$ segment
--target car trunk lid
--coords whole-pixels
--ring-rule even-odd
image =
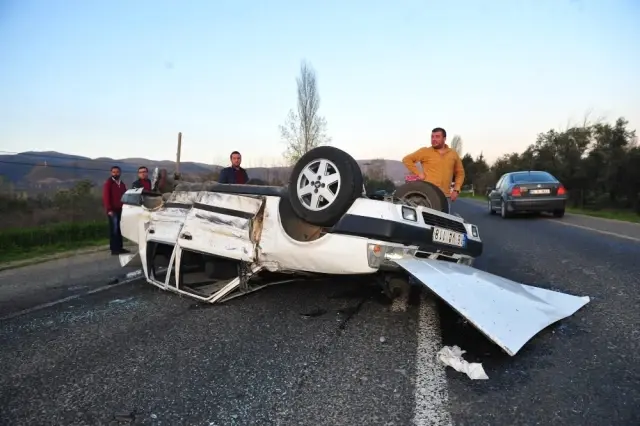
[[[559,188],[561,185],[560,183],[552,182],[524,182],[522,183],[515,183],[514,186],[518,186],[523,196],[539,197],[552,196],[558,195],[557,193]]]

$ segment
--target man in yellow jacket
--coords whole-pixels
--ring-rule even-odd
[[[422,180],[429,182],[439,187],[444,193],[446,197],[453,201],[457,199],[465,177],[465,174],[462,162],[457,152],[449,147],[446,143],[446,131],[439,127],[432,130],[431,137],[431,147],[423,147],[412,153],[404,157],[402,161],[409,171],[417,176]],[[418,170],[415,163],[421,163],[422,171]],[[455,181],[453,191],[450,187],[455,175]]]

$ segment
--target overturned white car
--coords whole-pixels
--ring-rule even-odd
[[[139,263],[148,283],[207,302],[221,302],[275,283],[274,278],[290,275],[289,280],[322,275],[369,275],[391,296],[407,289],[411,280],[434,292],[512,356],[538,332],[554,322],[570,315],[589,302],[589,297],[578,297],[517,283],[473,268],[471,264],[482,252],[482,242],[476,226],[449,212],[447,200],[438,188],[426,182],[408,182],[396,190],[392,197],[373,199],[364,194],[363,176],[357,163],[350,155],[334,147],[320,147],[307,152],[293,168],[288,187],[202,183],[180,183],[171,193],[145,192],[141,189],[128,190],[123,197],[122,235],[138,245],[138,253],[121,255],[122,266]]]

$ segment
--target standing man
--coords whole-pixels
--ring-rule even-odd
[[[132,183],[132,189],[142,188],[146,191],[151,191],[151,181],[148,177],[148,168],[144,166],[140,166],[138,169],[138,179]]]
[[[112,256],[130,252],[123,248],[123,241],[120,228],[120,224],[122,212],[122,197],[126,190],[126,186],[121,180],[121,168],[115,165],[111,169],[111,177],[107,179],[103,186],[103,205],[108,216],[110,236],[110,247]]]
[[[419,177],[419,179],[432,183],[440,188],[448,199],[450,208],[451,202],[456,200],[458,196],[465,178],[465,174],[462,162],[456,151],[446,145],[446,131],[439,127],[432,130],[431,137],[431,147],[423,147],[412,153],[404,157],[402,161],[409,171]],[[421,163],[422,171],[419,171],[415,163]],[[453,188],[450,186],[455,177]]]
[[[240,167],[241,161],[241,154],[237,151],[233,151],[230,156],[231,166],[221,170],[218,182],[226,184],[246,184],[249,179],[246,170]]]

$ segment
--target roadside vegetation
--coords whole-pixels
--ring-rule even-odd
[[[25,193],[0,192],[0,263],[8,262],[38,256],[73,250],[86,247],[107,244],[108,240],[108,227],[101,204],[100,193],[93,183],[86,181],[80,181],[71,189],[58,191],[50,195],[40,193],[34,197],[30,197]],[[5,189],[0,182],[0,188]]]

